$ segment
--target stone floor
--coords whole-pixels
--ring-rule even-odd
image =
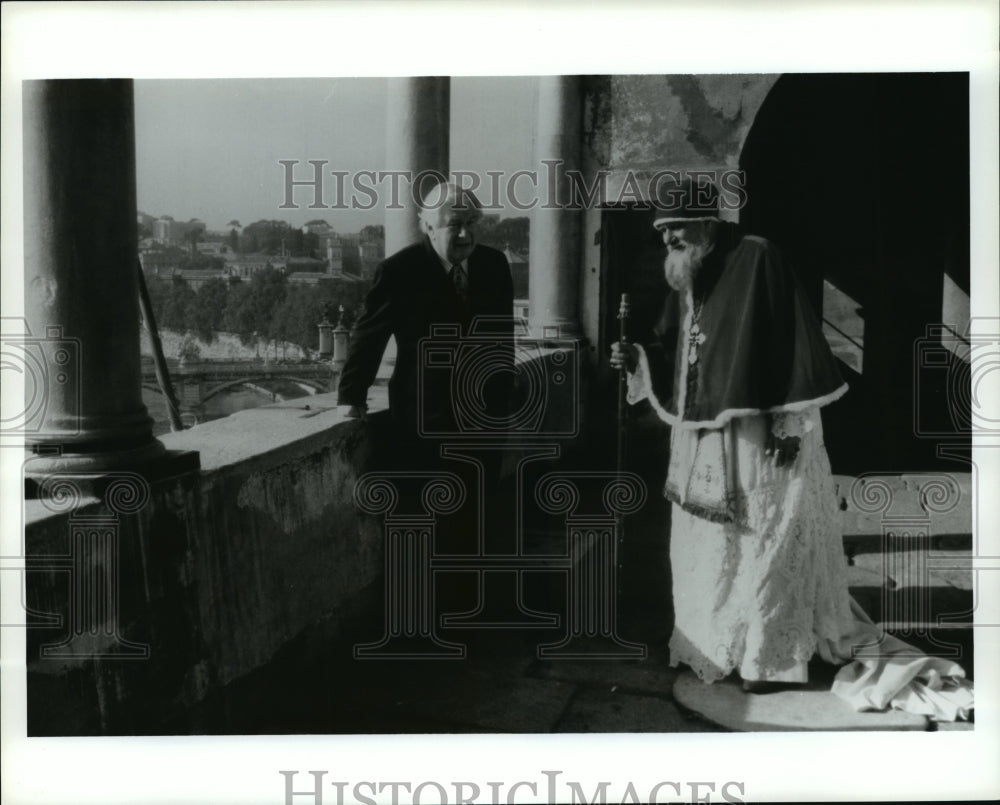
[[[632,520],[620,558],[619,636],[648,648],[642,659],[541,659],[537,646],[558,642],[564,633],[560,628],[440,629],[439,638],[465,647],[464,656],[448,659],[355,659],[353,645],[380,640],[385,630],[379,605],[368,622],[354,622],[354,633],[333,643],[318,633],[297,638],[265,668],[228,686],[170,729],[179,733],[282,734],[427,733],[695,732],[796,729],[973,729],[971,724],[942,725],[890,715],[868,714],[856,719],[826,692],[834,670],[821,664],[810,668],[813,683],[806,692],[745,695],[737,685],[718,685],[714,691],[688,679],[674,690],[680,672],[670,667],[666,647],[672,621],[668,564],[663,546],[664,511],[648,507],[648,522]],[[880,523],[845,506],[845,549],[850,557],[852,593],[875,620],[879,620],[887,584],[902,592],[918,583],[932,604],[924,617],[962,610],[971,604],[971,574],[966,570],[910,578],[885,570],[880,551]],[[926,651],[943,642],[953,643],[965,668],[972,670],[972,630],[942,630],[929,635],[920,630],[901,636]],[[542,612],[565,612],[566,589],[540,575],[523,590],[527,606]],[[933,524],[931,552],[969,554],[967,526],[959,520]],[[475,588],[452,588],[461,608],[475,604]],[[543,528],[531,541],[553,539],[555,532]]]
[[[454,659],[354,659],[347,644],[307,661],[294,649],[262,671],[235,683],[195,713],[183,731],[284,734],[289,733],[426,733],[679,732],[724,731],[677,706],[671,691],[678,672],[669,667],[662,640],[650,646],[647,658],[622,660],[538,659],[537,644],[558,642],[560,630],[471,630],[449,629],[440,636],[466,646],[466,657]]]
[[[293,646],[266,669],[232,684],[200,708],[185,725],[175,725],[178,732],[246,734],[330,734],[698,732],[805,730],[900,730],[973,729],[971,724],[939,725],[899,714],[855,714],[827,691],[834,669],[818,664],[810,670],[815,681],[804,690],[772,694],[744,694],[735,682],[704,686],[688,672],[670,668],[665,650],[666,634],[650,621],[632,621],[623,636],[632,641],[647,640],[648,655],[641,659],[539,659],[536,646],[559,640],[559,630],[445,630],[440,636],[466,647],[466,657],[453,659],[354,659],[351,645],[342,641],[318,655],[303,643]],[[381,626],[373,621],[363,643],[378,635]]]

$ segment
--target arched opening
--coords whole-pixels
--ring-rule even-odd
[[[852,391],[825,412],[826,442],[835,471],[851,473],[863,470],[914,471],[942,465],[935,453],[938,443],[969,443],[960,423],[968,414],[955,408],[967,396],[950,390],[956,376],[968,375],[968,365],[954,353],[963,353],[961,334],[945,328],[928,338],[928,328],[945,322],[944,314],[969,294],[969,174],[968,75],[963,73],[787,75],[779,79],[764,102],[747,137],[739,163],[746,176],[747,202],[740,223],[777,243],[792,262],[817,310],[824,313],[824,328],[840,359]]]

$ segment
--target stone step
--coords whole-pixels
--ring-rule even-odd
[[[872,475],[859,477],[835,475],[834,480],[842,518],[842,532],[845,536],[862,535],[880,535],[887,531],[916,533],[922,530],[932,536],[972,533],[972,477],[970,472],[931,472],[895,475]]]
[[[971,546],[958,549],[927,548],[926,543],[903,540],[878,541],[878,550],[864,552],[852,551],[850,542],[846,540],[845,550],[849,557],[848,582],[852,595],[872,619],[894,632],[905,623],[926,633],[942,629],[971,628],[974,596]],[[971,545],[971,534],[949,536],[952,544]]]
[[[902,550],[923,550],[933,552],[971,552],[974,545],[973,535],[969,532],[932,534],[921,536],[874,533],[848,533],[843,533],[844,551],[849,557],[860,554],[880,553],[887,549]]]
[[[872,620],[894,632],[914,633],[931,643],[971,645],[971,638],[955,633],[971,629],[973,604],[973,540],[970,531],[950,530],[963,524],[956,515],[942,523],[931,517],[930,537],[924,538],[882,538],[880,520],[855,513],[855,517],[845,516],[844,545],[849,564],[848,582],[851,593]],[[622,593],[633,593],[637,583],[646,590],[643,595],[651,595],[651,585],[668,578],[669,571],[665,548],[660,556],[655,538],[641,534],[638,522],[627,534],[622,555],[632,583]],[[564,555],[567,543],[565,533],[555,528],[535,528],[526,530],[525,544],[532,553]],[[919,491],[926,479],[899,476],[891,480],[890,489],[899,490],[892,503],[896,511],[918,505]],[[969,482],[960,478],[956,488],[967,491]],[[657,591],[669,596],[667,589]]]

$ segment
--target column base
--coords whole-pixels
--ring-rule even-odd
[[[195,451],[168,451],[159,440],[143,447],[104,454],[80,454],[68,453],[28,456],[23,466],[25,490],[25,499],[38,499],[46,496],[46,484],[68,476],[78,488],[99,498],[108,484],[114,480],[117,473],[127,472],[137,474],[150,483],[200,470],[200,454]]]

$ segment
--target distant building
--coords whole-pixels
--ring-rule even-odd
[[[286,271],[286,260],[258,253],[240,255],[230,252],[223,254],[225,261],[225,270],[228,276],[243,279],[249,279],[257,272],[269,268],[275,268],[282,271]]]
[[[373,279],[377,265],[385,259],[385,248],[384,231],[379,227],[379,235],[375,236],[365,233],[360,237],[358,246],[359,254],[359,275],[366,280]]]
[[[327,233],[319,236],[319,252],[325,260],[329,271],[339,274],[343,269],[343,244],[340,237],[335,233],[331,231]]]
[[[355,242],[347,242],[342,244],[341,251],[342,258],[341,269],[345,276],[349,275],[354,277],[361,278],[362,272],[362,266],[359,253],[359,245]]]
[[[359,255],[362,261],[368,261],[379,262],[384,260],[385,254],[384,241],[380,240],[376,241],[363,241],[359,243]]]
[[[289,257],[286,261],[286,271],[290,277],[298,273],[326,273],[326,261],[317,258],[305,257]]]
[[[329,240],[328,244],[328,260],[309,258],[288,258],[287,262],[288,282],[295,284],[315,284],[323,280],[338,280],[350,282],[358,282],[362,279],[359,273],[348,270],[352,264],[357,265],[356,249],[349,245],[345,247],[339,240]],[[342,259],[343,252],[347,252],[347,256]]]
[[[153,239],[157,242],[163,244],[168,244],[172,242],[171,228],[175,223],[173,218],[169,216],[162,216],[152,222]]]
[[[140,229],[144,228],[150,232],[152,232],[153,223],[157,219],[153,216],[138,210],[137,215],[137,224]]]
[[[326,281],[349,283],[361,282],[361,278],[342,273],[336,274],[332,274],[327,271],[297,271],[293,274],[288,274],[288,281],[290,285],[317,285],[318,283]]]
[[[196,291],[203,285],[209,281],[215,279],[227,280],[230,275],[226,268],[220,269],[176,269],[171,276],[183,278],[191,288]]]
[[[334,281],[350,283],[361,282],[361,278],[342,273],[334,274],[327,272],[297,272],[292,274],[288,275],[288,282],[291,284],[315,285],[322,281]]]
[[[166,245],[188,245],[190,233],[195,230],[205,231],[206,226],[200,219],[194,218],[187,222],[176,222],[171,216],[165,215],[152,222],[153,239],[157,242]]]
[[[155,277],[170,277],[179,269],[180,261],[180,256],[176,251],[160,249],[144,249],[140,251],[139,258],[144,274]]]
[[[226,244],[218,240],[213,240],[196,243],[196,250],[201,254],[210,255],[222,255],[227,252],[227,248]]]

